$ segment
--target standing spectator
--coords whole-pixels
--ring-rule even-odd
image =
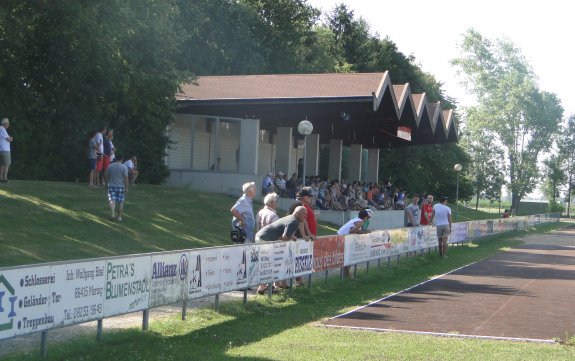
[[[433,205],[433,212],[430,220],[433,225],[434,223],[436,227],[439,246],[440,258],[447,258],[447,246],[448,238],[450,234],[452,225],[451,214],[451,209],[446,205],[448,199],[445,195],[441,199],[440,203]]]
[[[280,219],[276,211],[278,203],[279,196],[275,193],[270,193],[265,196],[264,201],[264,207],[258,213],[256,217],[256,231],[260,230],[266,226]],[[260,284],[257,289],[257,294],[264,294],[267,289],[267,284]]]
[[[103,137],[103,159],[102,166],[103,178],[107,180],[107,170],[111,162],[113,152],[111,139],[113,138],[113,129],[107,129]],[[105,186],[106,184],[105,180],[103,183]]]
[[[420,224],[423,225],[427,225],[431,224],[431,218],[433,211],[433,197],[432,195],[428,195],[426,199],[424,199],[424,200],[421,207],[421,215]]]
[[[93,185],[99,186],[101,185],[100,178],[100,174],[103,169],[103,161],[104,163],[103,156],[104,152],[103,145],[103,136],[106,131],[106,127],[104,126],[94,135],[94,141],[96,145],[96,150],[97,160],[94,178],[96,183]]]
[[[296,200],[293,202],[288,211],[288,214],[293,214],[296,208],[300,206],[304,206],[307,212],[306,221],[299,230],[298,236],[301,238],[308,238],[315,239],[317,235],[317,222],[315,218],[313,210],[311,206],[312,195],[310,187],[304,187],[298,192]]]
[[[97,145],[95,139],[96,131],[92,131],[90,134],[90,138],[88,144],[88,152],[89,170],[90,168],[89,177],[89,187],[91,188],[97,185],[95,174],[96,174],[97,154]]]
[[[303,179],[303,166],[304,168],[303,162],[303,158],[299,158],[297,166],[297,178],[302,181],[301,182],[302,186],[305,186],[305,179]]]
[[[134,155],[129,159],[124,162],[124,165],[127,167],[129,176],[130,185],[133,185],[139,173],[138,170],[138,164],[137,157]]]
[[[13,141],[13,137],[8,135],[7,130],[9,127],[9,119],[4,117],[1,121],[0,132],[0,183],[8,183],[8,179],[7,177],[10,165],[11,165],[11,142]]]
[[[264,206],[258,213],[256,217],[256,231],[258,231],[267,225],[272,223],[279,219],[279,217],[276,210],[278,203],[279,196],[275,193],[270,193],[265,196],[264,201]]]
[[[502,213],[502,218],[508,218],[510,217],[510,213],[508,209],[505,209],[503,215]]]
[[[418,205],[419,199],[419,195],[415,194],[412,199],[412,203],[406,207],[405,211],[407,218],[407,227],[415,227],[420,225],[420,221],[421,219],[420,214],[420,210]]]
[[[123,207],[126,193],[128,192],[129,183],[128,172],[127,168],[122,164],[123,156],[118,154],[117,157],[118,161],[109,166],[105,181],[108,186],[108,194],[109,204],[111,211],[111,216],[110,220],[122,221]],[[116,217],[116,205],[118,205],[117,218]]]
[[[262,182],[262,195],[266,195],[270,193],[274,192],[274,186],[273,173],[269,172]]]
[[[274,181],[276,189],[280,197],[286,197],[287,195],[286,186],[286,182],[284,178],[284,173],[280,171],[277,174],[275,181]]]
[[[246,243],[254,243],[255,216],[253,210],[253,199],[256,195],[256,187],[254,182],[243,183],[242,189],[244,194],[239,198],[230,210],[233,216],[231,227],[233,228],[235,223],[239,222],[246,233]]]

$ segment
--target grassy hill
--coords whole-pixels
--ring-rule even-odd
[[[4,266],[117,255],[224,245],[230,244],[229,237],[230,208],[237,198],[225,195],[164,186],[138,185],[130,188],[125,207],[124,222],[110,222],[105,188],[89,189],[85,184],[54,182],[13,181],[0,187],[0,242],[4,248],[0,255],[0,267]],[[459,221],[494,218],[495,215],[459,206]],[[319,224],[319,235],[334,234],[338,228],[328,224]],[[456,206],[450,205],[454,211]],[[260,209],[259,203],[255,208]]]
[[[109,221],[109,210],[105,188],[89,189],[85,184],[50,182],[13,181],[0,187],[0,242],[4,250],[0,253],[0,267],[13,265],[127,254],[213,246],[230,244],[229,235],[230,209],[237,198],[224,195],[163,186],[139,185],[130,188],[126,201],[124,219],[121,223]],[[320,225],[320,234],[335,234],[333,226]],[[261,204],[254,207],[259,210]]]

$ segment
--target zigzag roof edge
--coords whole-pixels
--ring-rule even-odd
[[[397,116],[401,119],[405,110],[405,106],[409,103],[409,105],[414,116],[417,128],[419,128],[420,120],[421,118],[416,108],[415,100],[413,99],[413,95],[411,91],[410,83],[405,83],[400,100],[399,108],[400,114]]]
[[[445,120],[446,128],[446,136],[448,139],[451,128],[455,128],[455,125],[453,115],[453,109],[446,109],[441,112],[443,112],[443,116]],[[458,138],[458,136],[457,132],[455,132],[456,138]]]
[[[373,95],[374,97],[373,107],[373,111],[377,111],[383,99],[386,90],[390,91],[392,97],[393,103],[397,116],[399,116],[399,109],[397,103],[397,99],[395,95],[389,74],[389,71],[385,71],[383,75],[377,90]]]

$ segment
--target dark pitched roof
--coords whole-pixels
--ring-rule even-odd
[[[182,84],[180,93],[176,97],[181,112],[213,116],[225,116],[239,118],[247,117],[260,119],[260,128],[272,130],[279,126],[297,127],[297,123],[305,117],[314,124],[314,133],[320,133],[320,139],[339,137],[349,144],[358,143],[373,147],[382,147],[449,142],[457,141],[457,132],[453,119],[453,110],[442,110],[440,103],[429,103],[426,94],[413,94],[409,83],[392,85],[388,72],[378,73],[248,75],[230,76],[200,76],[192,83]],[[411,142],[393,136],[399,126],[408,126],[412,131]]]

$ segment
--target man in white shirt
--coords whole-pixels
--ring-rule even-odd
[[[123,164],[127,167],[129,176],[129,181],[130,185],[133,185],[139,173],[138,171],[137,164],[137,157],[133,155],[130,159],[126,160]]]
[[[433,205],[433,212],[431,217],[430,222],[436,226],[436,230],[439,243],[439,250],[441,258],[447,258],[446,254],[447,250],[448,238],[450,234],[452,225],[451,214],[451,209],[446,205],[448,199],[445,195],[440,199],[440,203]]]
[[[0,182],[4,183],[8,182],[7,176],[9,168],[11,164],[11,149],[10,145],[14,138],[8,135],[7,130],[9,127],[9,122],[8,118],[4,118],[1,120],[0,133]]]

